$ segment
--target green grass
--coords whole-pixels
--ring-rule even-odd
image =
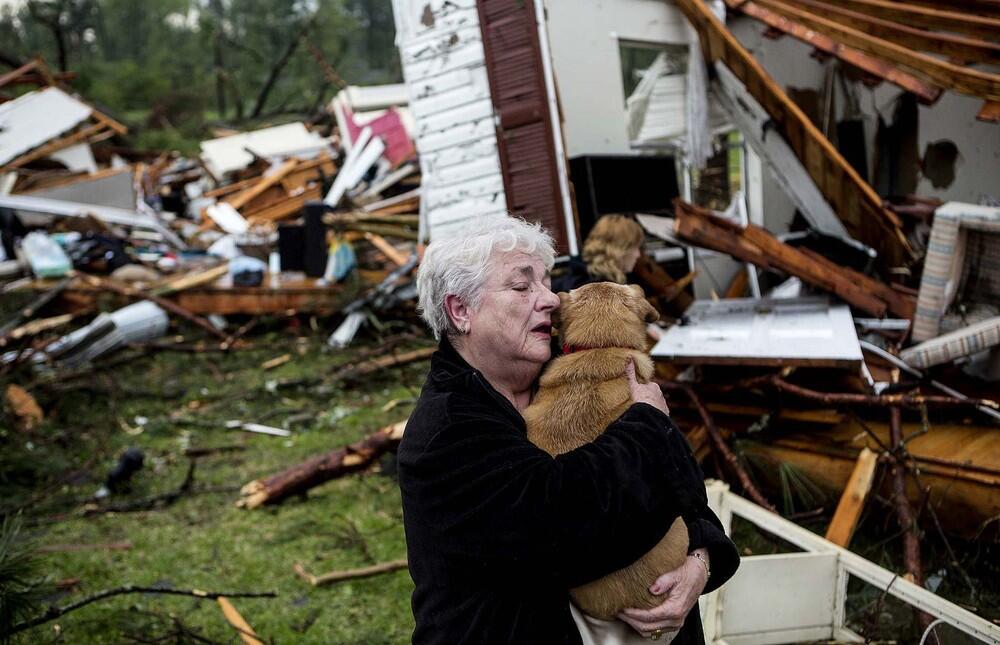
[[[23,505],[29,532],[40,545],[132,542],[131,550],[43,554],[41,571],[52,581],[79,577],[80,583],[72,593],[48,597],[49,603],[65,604],[106,588],[128,584],[222,591],[276,591],[278,598],[232,600],[263,640],[289,643],[407,643],[413,626],[408,600],[413,586],[406,571],[314,589],[294,574],[293,563],[300,562],[313,574],[405,557],[399,490],[394,480],[375,471],[330,482],[279,506],[249,511],[235,508],[238,486],[355,440],[408,414],[428,364],[419,363],[370,376],[356,385],[269,390],[268,380],[326,374],[333,366],[350,361],[356,350],[333,352],[323,348],[324,334],[297,338],[282,330],[255,337],[254,348],[223,354],[155,353],[53,388],[33,390],[48,416],[44,425],[29,436],[13,429],[8,415],[0,438],[3,454],[0,472],[0,507],[5,513]],[[64,643],[148,642],[178,631],[171,615],[200,636],[216,642],[235,643],[239,640],[214,601],[162,595],[127,595],[99,602],[23,634],[13,642],[29,643],[61,633]],[[177,488],[189,467],[183,448],[243,444],[246,449],[198,459],[194,488],[217,491],[187,495],[165,510],[78,517],[82,502],[94,492],[120,452],[129,445],[143,449],[147,458],[129,493],[115,496],[115,502],[139,499]],[[291,438],[254,435],[224,428],[225,420],[238,419],[278,426],[295,416]],[[290,362],[267,372],[259,364],[286,353],[294,355]],[[397,399],[404,401],[386,412],[383,405]],[[163,642],[197,642],[180,636]]]

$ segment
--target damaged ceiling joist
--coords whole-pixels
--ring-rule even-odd
[[[701,0],[677,0],[677,4],[698,33],[703,53],[710,63],[721,61],[745,85],[750,93],[766,110],[827,201],[843,222],[851,236],[878,251],[882,268],[906,265],[914,261],[914,253],[902,232],[900,219],[884,207],[881,199],[872,187],[867,183],[755,59],[704,4]]]
[[[844,8],[827,0],[794,0],[793,4],[804,9],[811,9],[816,14],[846,26],[861,30],[872,35],[921,51],[949,57],[957,61],[995,64],[1000,62],[1000,45],[979,38],[926,30]]]
[[[908,3],[883,0],[837,0],[838,6],[881,18],[920,28],[953,32],[994,41],[1000,30],[1000,18],[926,7]],[[940,6],[941,2],[934,5]]]
[[[892,83],[903,89],[916,95],[923,104],[935,103],[942,93],[942,89],[852,47],[847,46],[823,34],[760,6],[754,2],[746,0],[741,2],[727,2],[728,6],[756,19],[781,33],[789,35],[868,73]]]
[[[809,6],[820,5],[823,15],[803,9],[804,1],[797,6],[777,0],[755,0],[759,5],[833,38],[842,43],[906,68],[945,88],[973,96],[990,100],[1000,99],[1000,75],[965,67],[919,52],[904,44],[871,35],[865,30],[839,23],[827,16],[825,5],[817,2],[809,3]],[[727,0],[731,5],[738,6],[738,0]],[[1000,33],[1000,21],[996,21],[996,28]]]

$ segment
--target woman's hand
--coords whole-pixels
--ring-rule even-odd
[[[652,382],[643,384],[638,382],[636,377],[634,364],[631,359],[627,363],[625,373],[628,380],[631,397],[634,402],[639,403],[647,403],[660,410],[665,414],[669,415],[669,410],[659,386]]]
[[[655,631],[670,632],[680,630],[688,613],[696,604],[699,596],[706,586],[708,573],[705,564],[696,557],[689,555],[680,567],[659,577],[649,588],[652,594],[665,597],[663,604],[649,610],[627,608],[617,616],[647,638]],[[698,548],[697,552],[707,559],[708,555],[707,550]]]

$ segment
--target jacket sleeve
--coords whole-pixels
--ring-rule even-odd
[[[594,442],[554,458],[528,442],[521,427],[500,420],[467,414],[448,416],[432,439],[424,444],[418,454],[401,455],[400,472],[410,549],[434,549],[440,566],[461,567],[461,572],[449,571],[448,575],[488,576],[497,582],[545,579],[561,586],[576,586],[630,564],[655,544],[678,516],[691,514],[704,496],[703,480],[685,440],[667,416],[648,404],[634,404]]]
[[[706,504],[695,506],[695,511],[689,516],[685,516],[689,534],[689,552],[699,548],[706,548],[709,553],[711,575],[702,594],[710,593],[731,578],[739,566],[740,558],[737,548],[730,538],[726,535],[718,518]]]

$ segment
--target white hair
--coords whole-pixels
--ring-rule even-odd
[[[533,255],[542,261],[548,271],[553,267],[555,255],[552,236],[539,224],[531,223],[516,217],[499,214],[476,218],[460,231],[434,240],[426,249],[418,271],[417,283],[419,311],[437,339],[456,331],[445,309],[446,295],[456,295],[474,311],[481,305],[482,289],[486,282],[494,254],[518,250]]]

